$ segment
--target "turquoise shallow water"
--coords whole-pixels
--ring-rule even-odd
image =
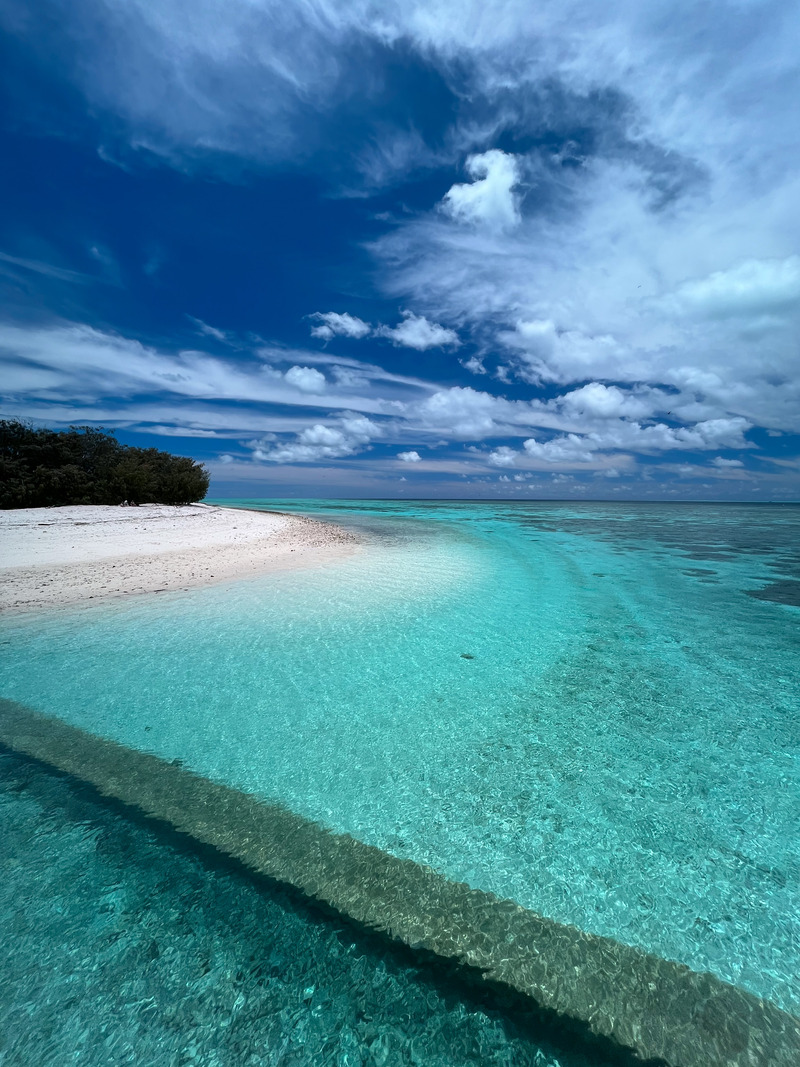
[[[445,972],[309,909],[285,893],[183,849],[180,842],[99,804],[88,792],[30,762],[0,753],[0,911],[4,935],[0,940],[0,1062],[5,1067],[145,1064],[149,1067],[363,1067],[611,1067],[595,1050],[589,1055],[568,1046],[568,1035],[544,1036],[540,1022],[524,1013],[501,1011]]]
[[[182,761],[205,775],[279,801],[307,817],[558,919],[708,971],[796,1012],[800,1009],[800,724],[798,692],[799,507],[786,505],[330,502],[271,502],[262,506],[325,516],[361,529],[369,544],[357,557],[329,567],[43,615],[3,619],[0,694],[137,748]]]

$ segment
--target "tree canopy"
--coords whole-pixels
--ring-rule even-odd
[[[201,500],[209,487],[209,475],[204,466],[191,459],[155,449],[123,445],[110,433],[101,428],[86,426],[73,426],[64,431],[33,427],[18,420],[0,420],[0,509],[67,505],[141,503],[185,504]]]

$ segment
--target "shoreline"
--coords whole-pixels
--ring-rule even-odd
[[[349,530],[302,516],[200,504],[180,506],[142,505],[135,507],[85,505],[0,511],[0,613],[46,609],[147,593],[185,590],[275,571],[319,566],[349,557],[358,550],[361,543]]]

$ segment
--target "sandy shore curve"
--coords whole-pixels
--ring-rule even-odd
[[[74,506],[0,511],[0,611],[40,609],[105,598],[195,587],[272,571],[320,565],[348,557],[358,550],[359,539],[343,528],[301,516],[194,504],[185,506],[145,505],[137,507],[103,506]]]

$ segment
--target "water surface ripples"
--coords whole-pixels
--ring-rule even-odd
[[[362,531],[370,544],[357,558],[323,569],[3,621],[0,695],[142,750],[183,761],[203,774],[284,804],[308,818],[549,916],[715,974],[791,1011],[800,1012],[800,744],[797,583],[800,507],[782,505],[353,502],[266,503],[344,522]]]

